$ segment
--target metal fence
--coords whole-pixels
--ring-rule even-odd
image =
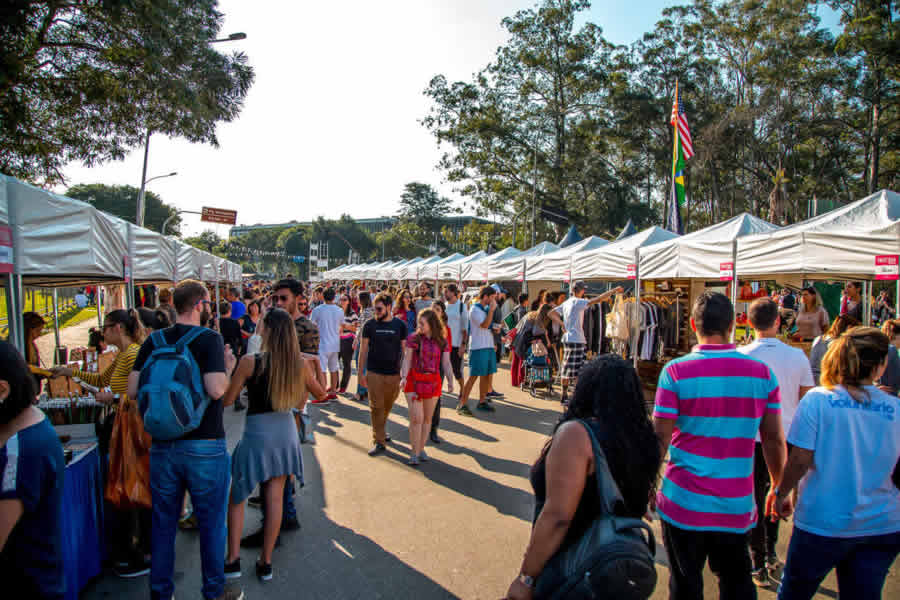
[[[24,295],[23,312],[31,311],[36,312],[46,319],[52,319],[53,313],[53,289],[25,287],[23,291]],[[58,288],[58,311],[60,315],[71,309],[76,307],[75,296],[81,288]],[[5,289],[0,288],[0,306],[4,307],[0,313],[0,336],[5,338],[8,334],[8,300]]]

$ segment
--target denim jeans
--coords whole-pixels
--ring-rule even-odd
[[[152,600],[168,600],[173,596],[174,588],[173,578],[175,557],[175,538],[185,492],[190,492],[194,513],[198,519],[202,570],[202,596],[208,600],[216,598],[223,594],[225,585],[224,564],[226,541],[226,505],[230,483],[230,460],[224,439],[210,440],[178,440],[170,442],[154,441],[150,453],[150,482],[152,497],[152,525],[151,538],[152,556],[150,582]]]
[[[900,552],[900,532],[890,534],[849,538],[826,537],[804,531],[795,526],[790,541],[786,563],[778,596],[779,600],[805,600],[813,597],[822,581],[832,569],[836,567],[839,593],[842,598],[846,596],[858,600],[880,600],[883,587],[889,568]]]

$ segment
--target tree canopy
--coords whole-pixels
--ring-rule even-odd
[[[109,213],[124,220],[135,223],[136,202],[139,192],[137,188],[126,185],[80,184],[70,187],[66,192],[66,196],[92,204],[98,209]],[[173,217],[167,227],[166,234],[180,236],[181,218],[174,207],[164,203],[156,193],[146,190],[145,195],[145,227],[157,232],[161,232],[162,226],[168,218]]]
[[[223,18],[215,0],[183,0],[125,1],[89,0],[70,2],[7,0],[0,5],[0,150],[0,171],[22,179],[47,184],[63,182],[61,167],[71,160],[90,164],[123,158],[127,151],[139,144],[148,131],[217,146],[216,123],[236,119],[255,76],[243,53],[221,54],[209,42],[218,36]]]
[[[836,35],[821,26],[817,2],[801,0],[741,1],[695,0],[693,4],[665,9],[655,27],[629,46],[617,46],[605,40],[599,23],[576,26],[588,0],[544,0],[501,21],[509,36],[492,61],[469,80],[452,82],[437,74],[425,90],[433,105],[423,121],[443,150],[439,165],[449,181],[483,213],[494,214],[507,221],[530,206],[533,193],[539,206],[566,213],[581,230],[613,236],[630,218],[640,227],[661,222],[671,187],[673,132],[669,122],[677,80],[697,153],[687,166],[685,219],[693,230],[746,210],[780,224],[805,219],[818,204],[848,202],[884,187],[897,187],[900,170],[900,107],[898,103],[898,64],[900,33],[896,0],[829,0],[828,5],[840,14],[842,30]],[[551,238],[560,233],[538,218],[539,238]]]

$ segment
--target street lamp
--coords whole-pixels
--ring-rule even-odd
[[[142,175],[142,181],[139,194],[137,201],[136,216],[136,223],[139,227],[143,227],[144,223],[144,202],[145,186],[148,181],[146,177],[147,173],[147,166],[149,150],[149,143],[152,132],[148,127],[145,138],[145,148]],[[247,39],[247,34],[242,32],[231,33],[227,38],[209,40],[207,43],[214,43]]]
[[[169,177],[177,175],[177,172],[170,172],[172,173],[152,177],[148,179],[144,179],[142,182],[138,198],[136,224],[140,227],[144,227],[144,213],[145,203],[144,201],[146,184],[156,179]],[[146,178],[146,167],[147,153],[145,150],[145,159],[143,175]],[[149,145],[149,132],[148,130],[147,142]]]

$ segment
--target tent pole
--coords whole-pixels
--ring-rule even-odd
[[[731,294],[735,317],[737,316],[738,288],[737,267],[737,239],[732,240],[732,269]],[[733,325],[731,329],[731,335],[730,342],[735,344],[735,331],[736,327]]]
[[[102,308],[103,304],[103,289],[105,289],[103,286],[97,285],[97,289],[96,300],[97,311],[98,327],[102,329],[102,318],[103,312]]]
[[[639,339],[640,321],[641,317],[638,308],[640,305],[640,299],[641,295],[640,284],[639,253],[639,248],[635,248],[635,278],[634,282],[635,300],[635,309],[632,315],[637,318],[637,322],[633,323],[632,342],[631,346],[633,358],[633,365],[636,370],[638,366],[638,355],[637,348]]]
[[[895,293],[895,318],[900,318],[900,279],[896,280]]]
[[[24,330],[22,277],[18,274],[10,274],[10,293],[9,297],[10,327],[11,338],[16,346],[24,355],[25,351]]]
[[[867,280],[863,281],[863,323],[866,327],[871,325],[871,282]]]
[[[54,324],[54,329],[56,348],[59,348],[60,344],[59,320],[58,301],[58,288],[54,287],[52,295],[53,302]]]
[[[214,269],[215,273],[215,279],[216,301],[216,312],[213,314],[217,314],[219,308],[220,300],[219,278],[218,271],[218,266],[213,262]],[[218,316],[220,317],[216,319],[216,331],[219,331],[220,321],[221,315]]]

